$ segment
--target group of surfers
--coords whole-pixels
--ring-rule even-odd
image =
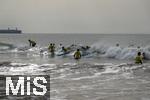
[[[53,55],[55,54],[55,48],[56,48],[54,43],[50,43],[48,47],[48,51]],[[77,49],[74,54],[74,59],[78,60],[81,59],[81,53],[80,49]],[[64,54],[67,54],[70,49],[69,47],[67,48],[66,49],[63,45],[62,47],[62,44],[60,44],[61,49]],[[32,40],[29,39],[28,42],[29,40],[29,46],[31,47],[35,47],[36,46],[36,42]],[[88,47],[87,45],[86,49]],[[83,48],[84,50],[84,47]]]
[[[145,59],[145,54],[140,52],[138,52],[136,58],[135,59],[135,63],[138,64],[143,64],[143,60]],[[78,60],[81,59],[81,55],[82,57],[80,49],[77,49],[74,54],[74,59]],[[51,54],[55,54],[55,44],[54,43],[50,43],[49,47],[48,48],[48,49]],[[60,47],[64,53],[65,54],[67,54],[70,48],[65,48],[64,45],[63,47],[61,43],[60,46]],[[36,42],[32,40],[29,39],[28,42],[29,40],[29,46],[31,47],[35,47],[36,46]],[[90,48],[89,46],[85,46],[87,47],[83,47],[81,48],[86,50]],[[116,46],[119,46],[119,44],[116,44]]]

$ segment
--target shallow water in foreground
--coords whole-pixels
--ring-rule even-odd
[[[8,73],[11,75],[40,75],[38,74],[45,75],[50,75],[50,100],[149,100],[150,98],[150,63],[146,63],[142,65],[137,65],[130,63],[122,63],[118,64],[118,61],[116,64],[110,63],[101,63],[85,61],[83,62],[71,62],[58,64],[52,63],[46,64],[42,64],[20,63],[5,63],[1,65],[0,70],[1,75],[8,75]],[[7,99],[5,100],[12,100],[12,98]],[[26,99],[29,100],[33,100],[31,99]],[[1,99],[4,100],[6,99]]]
[[[91,64],[87,63],[79,64],[69,64],[69,63],[62,66],[56,66],[50,71],[51,75],[51,100],[149,100],[150,98],[150,68],[149,64],[141,65],[123,64],[119,65],[107,64]]]

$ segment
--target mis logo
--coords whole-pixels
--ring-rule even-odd
[[[4,92],[5,90],[5,94],[4,98],[9,97],[21,97],[26,98],[30,97],[30,98],[34,97],[35,99],[35,97],[40,98],[44,100],[49,100],[50,98],[50,76],[46,75],[41,75],[25,76],[14,75],[12,76],[0,76],[0,85],[5,87],[4,89],[0,88],[0,93],[3,93],[4,96]],[[23,100],[28,100],[26,99],[25,99]],[[45,98],[47,99],[44,99]]]

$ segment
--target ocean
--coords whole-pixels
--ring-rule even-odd
[[[0,34],[0,75],[50,75],[50,100],[150,100],[150,61],[149,63],[150,55],[150,34],[44,34]],[[87,45],[91,48],[85,51],[81,49],[82,56],[81,60],[77,61],[73,58],[74,51],[78,48],[86,47]],[[139,51],[146,54],[145,55],[146,60],[144,60],[142,65],[134,64],[134,59]],[[47,48],[50,43],[55,43],[56,47],[55,55],[53,56],[48,52]],[[59,44],[61,44],[65,47],[70,47],[72,51],[65,55],[60,51]],[[31,39],[37,41],[37,46],[33,48],[29,47],[28,39]],[[16,97],[12,97],[0,95],[1,100],[17,100]],[[29,100],[25,98],[21,100]],[[31,97],[31,99],[35,97]]]

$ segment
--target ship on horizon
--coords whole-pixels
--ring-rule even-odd
[[[22,32],[22,30],[18,30],[16,27],[16,29],[12,29],[8,28],[9,29],[0,29],[0,34],[10,34],[8,33],[13,34],[21,34]]]

